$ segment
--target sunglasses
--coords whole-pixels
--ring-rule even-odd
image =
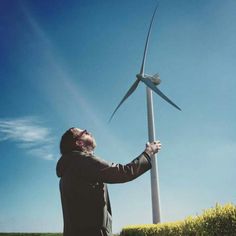
[[[86,129],[80,132],[80,133],[76,138],[76,139],[80,139],[84,134],[88,134],[88,131]]]

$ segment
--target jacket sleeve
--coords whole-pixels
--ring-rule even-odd
[[[97,171],[97,177],[98,181],[106,183],[122,183],[130,181],[136,178],[144,173],[150,169],[151,169],[151,159],[149,155],[145,152],[144,152],[136,158],[131,162],[125,165],[112,163],[113,164],[101,163],[100,167]]]

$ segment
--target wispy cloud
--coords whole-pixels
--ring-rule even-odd
[[[26,118],[6,119],[0,119],[0,141],[11,141],[15,143],[19,148],[24,149],[28,153],[35,156],[48,160],[54,160],[52,152],[53,148],[53,138],[50,131],[47,127],[42,126],[41,122],[35,117],[24,117]]]

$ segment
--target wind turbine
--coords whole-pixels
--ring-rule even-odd
[[[155,128],[154,121],[153,106],[152,91],[159,95],[162,98],[177,109],[182,110],[173,102],[157,88],[161,81],[158,74],[151,75],[145,74],[145,66],[146,58],[150,35],[153,23],[154,18],[158,8],[158,5],[157,5],[152,16],[147,36],[144,51],[140,72],[140,73],[136,75],[136,80],[125,95],[116,108],[110,117],[109,121],[111,121],[114,116],[116,112],[123,103],[135,90],[138,86],[141,80],[146,86],[147,102],[147,112],[148,130],[149,142],[153,142],[155,139]],[[152,207],[153,223],[160,223],[160,206],[159,187],[156,158],[152,158],[151,181],[152,203]]]

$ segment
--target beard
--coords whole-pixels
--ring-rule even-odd
[[[94,150],[96,146],[96,142],[94,138],[90,138],[92,139],[87,139],[83,141],[84,143],[84,147],[89,150]]]
[[[93,154],[94,150],[96,146],[96,142],[94,138],[92,137],[88,137],[90,138],[82,139],[80,140],[80,144],[78,145],[76,145],[78,150],[79,150],[86,153],[91,154]]]

